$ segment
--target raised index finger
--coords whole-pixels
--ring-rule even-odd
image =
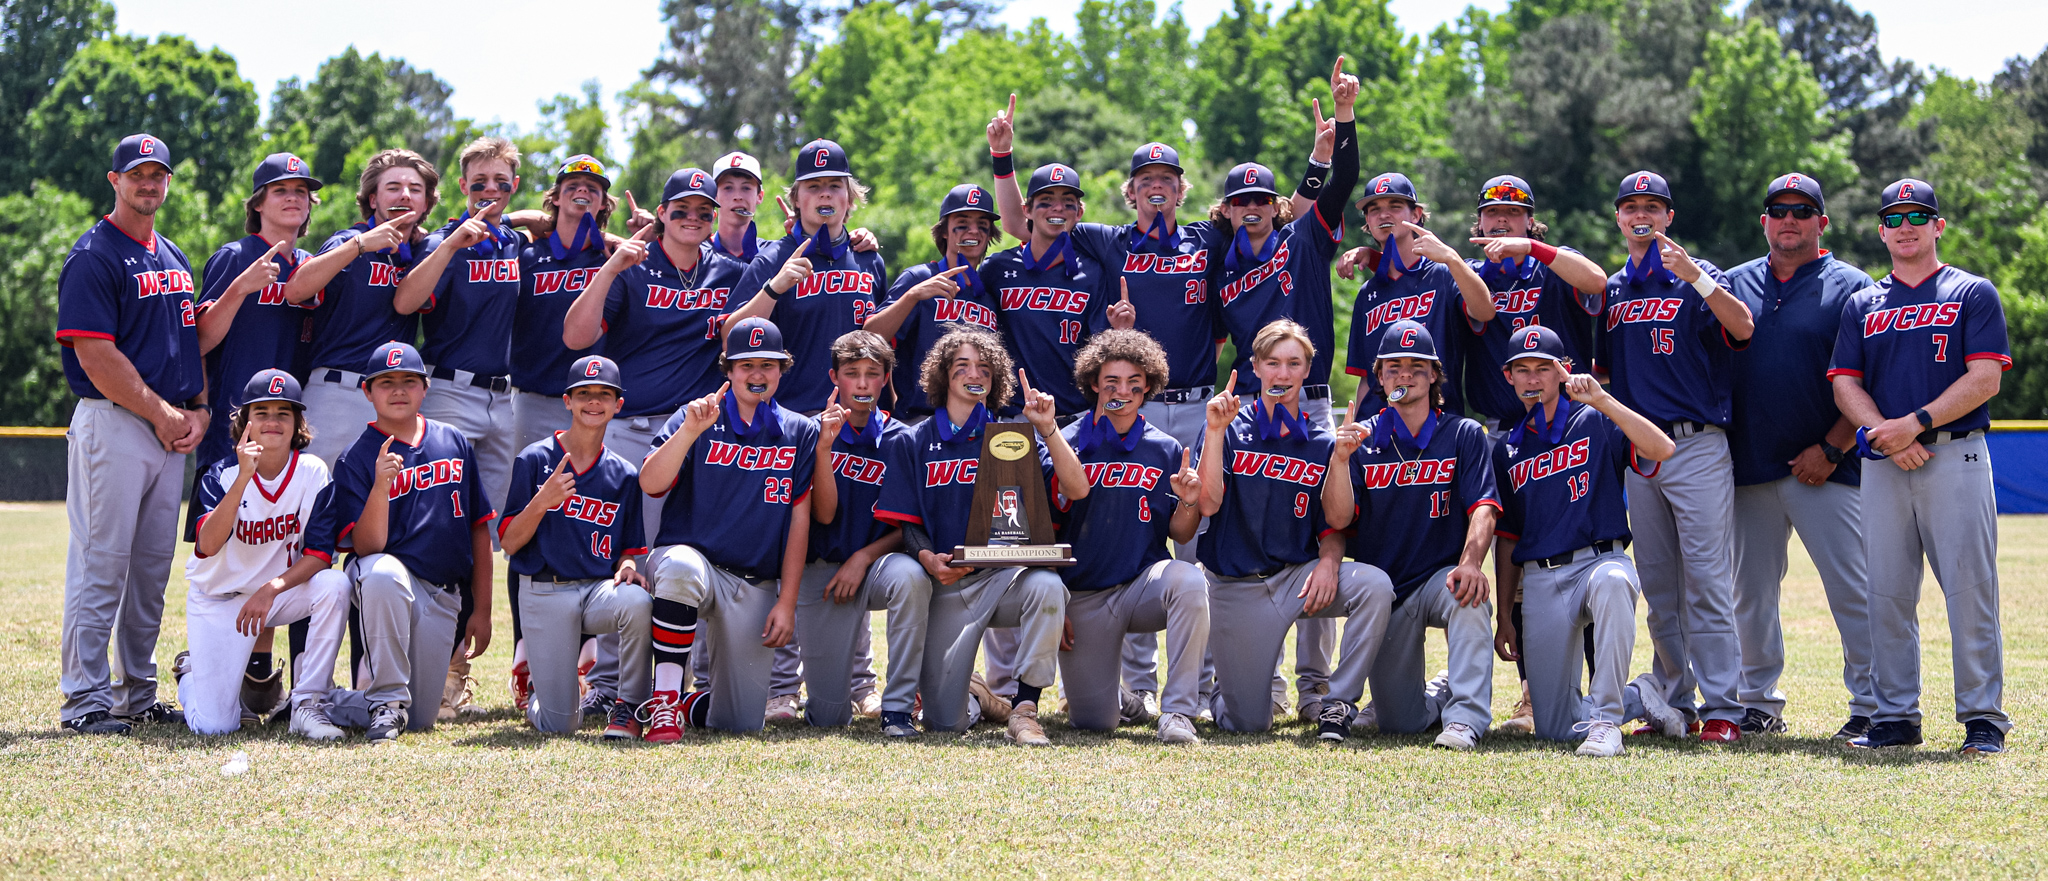
[[[1120,278],[1120,285],[1122,296],[1122,302],[1127,304],[1129,302],[1128,289],[1128,278]]]
[[[1230,374],[1225,391],[1228,393],[1233,393],[1238,381],[1238,371],[1234,368]]]
[[[1319,128],[1324,123],[1324,118],[1320,108],[1320,103],[1319,98],[1312,98],[1312,106],[1314,117]]]
[[[941,273],[939,277],[944,278],[955,276],[972,267],[964,264]]]
[[[392,445],[395,440],[395,435],[389,435],[380,450],[380,454],[388,454]]]
[[[1029,398],[1032,393],[1032,389],[1025,371],[1020,366],[1017,370],[1021,386],[1026,399],[1026,403],[1029,404]]]
[[[630,212],[637,214],[640,210],[634,197],[632,191],[626,189],[625,193]]]
[[[1008,108],[1005,114],[1005,120],[1014,120],[1017,97],[1013,91],[1009,96]]]
[[[635,232],[631,239],[643,242],[647,242],[652,241],[652,237],[655,233],[657,224],[652,223],[648,223]]]
[[[1356,414],[1360,399],[1355,393],[1353,398],[1347,406],[1345,423],[1356,423]]]
[[[1337,84],[1342,75],[1342,69],[1346,58],[1340,54],[1333,65],[1330,79],[1333,87]]]

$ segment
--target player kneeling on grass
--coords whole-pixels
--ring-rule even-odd
[[[604,738],[629,742],[641,733],[636,713],[649,694],[651,600],[632,556],[644,553],[638,468],[604,447],[605,430],[624,402],[618,366],[605,356],[588,356],[572,364],[563,400],[572,417],[571,427],[526,447],[514,460],[505,516],[500,521],[500,543],[517,578],[532,696],[525,710],[535,728],[550,733],[574,732],[581,720],[578,663],[584,632],[616,633],[621,657],[619,697],[610,708]]]
[[[965,545],[985,427],[1012,396],[1012,360],[994,333],[962,327],[943,336],[924,360],[921,387],[937,412],[914,430],[892,441],[886,456],[889,473],[874,515],[903,529],[905,551],[886,558],[877,579],[892,584],[898,579],[926,579],[931,594],[920,678],[926,728],[963,731],[983,717],[1007,722],[1006,738],[1023,745],[1049,745],[1036,715],[1041,691],[1053,684],[1068,593],[1057,575],[1045,568],[1008,567],[975,569],[950,567],[953,548]],[[997,696],[972,672],[977,651],[988,628],[1016,628],[1020,650],[1016,675],[1018,690],[1015,706]],[[1063,457],[1080,476],[1072,453],[1055,430],[1053,399],[1025,388],[1025,410],[1058,460]],[[884,711],[883,733],[904,738],[918,733],[908,715]],[[891,656],[891,677],[902,661]]]
[[[365,392],[378,416],[339,457],[307,533],[305,552],[331,558],[338,548],[352,552],[344,570],[354,587],[354,601],[360,612],[368,680],[365,689],[332,691],[330,717],[336,725],[364,728],[371,742],[394,742],[404,730],[427,730],[435,722],[449,663],[457,650],[474,659],[489,646],[492,556],[488,523],[493,518],[468,440],[453,427],[418,415],[429,382],[421,355],[409,344],[389,341],[377,348],[365,369]],[[462,621],[464,589],[474,601],[466,621]]]
[[[1209,647],[1217,672],[1213,716],[1226,731],[1266,731],[1274,713],[1270,682],[1288,628],[1301,618],[1346,618],[1339,662],[1320,706],[1320,739],[1343,741],[1385,631],[1394,590],[1385,572],[1364,563],[1344,563],[1344,536],[1326,523],[1319,495],[1334,445],[1330,432],[1301,413],[1301,387],[1309,380],[1314,347],[1302,326],[1284,319],[1270,323],[1253,338],[1252,363],[1262,393],[1246,406],[1235,393],[1237,375],[1208,404],[1205,435],[1198,446],[1201,511],[1211,525],[1197,552],[1208,577],[1213,626]]]
[[[1532,325],[1517,331],[1504,374],[1529,411],[1495,449],[1493,468],[1504,510],[1496,534],[1495,556],[1511,559],[1514,567],[1502,567],[1499,594],[1503,609],[1520,583],[1523,607],[1523,649],[1537,737],[1554,740],[1584,739],[1577,754],[1598,757],[1619,755],[1624,749],[1619,723],[1639,716],[1666,737],[1686,737],[1685,716],[1668,706],[1648,673],[1624,685],[1635,641],[1634,611],[1642,586],[1629,555],[1624,471],[1640,459],[1661,462],[1675,452],[1675,442],[1650,421],[1618,402],[1590,375],[1572,375],[1562,339],[1548,326]],[[1595,639],[1590,696],[1579,695],[1583,629],[1591,624]],[[1514,625],[1502,618],[1497,644],[1514,645]]]
[[[237,731],[243,721],[242,674],[258,636],[273,627],[310,620],[305,648],[294,665],[291,731],[314,740],[337,740],[343,732],[328,721],[326,701],[348,609],[349,581],[322,555],[303,551],[302,538],[323,489],[329,485],[329,468],[316,457],[300,452],[310,440],[300,383],[283,370],[258,371],[246,384],[242,406],[231,415],[230,436],[239,439],[232,458],[219,461],[201,478],[193,504],[200,509],[196,550],[188,564],[187,631],[190,650],[180,653],[175,664],[179,696],[190,729],[204,735]]]
[[[677,741],[683,723],[737,732],[761,730],[770,692],[769,676],[774,651],[792,638],[799,585],[809,544],[812,476],[818,426],[808,418],[779,406],[773,398],[792,363],[778,327],[764,318],[737,321],[727,334],[720,365],[728,380],[718,392],[692,401],[670,418],[641,469],[640,488],[665,500],[651,564],[655,585],[652,616],[655,692],[643,710],[649,742]],[[698,615],[705,617],[713,648],[709,690],[680,695]]]
[[[1069,591],[1066,638],[1059,659],[1069,701],[1069,723],[1076,728],[1105,731],[1142,717],[1144,702],[1120,684],[1120,657],[1127,633],[1167,631],[1168,670],[1157,736],[1165,743],[1198,743],[1192,720],[1198,714],[1201,670],[1210,625],[1208,587],[1198,567],[1169,557],[1167,540],[1192,541],[1200,522],[1199,480],[1185,447],[1138,415],[1149,394],[1167,384],[1166,353],[1148,334],[1133,330],[1109,330],[1095,335],[1076,357],[1075,382],[1094,402],[1093,410],[1061,432],[1062,446],[1048,445],[1045,468],[1054,488],[1055,520],[1080,563],[1060,571]],[[1075,449],[1082,475],[1078,486],[1069,486],[1056,455],[1067,445]]]
[[[1394,582],[1394,608],[1370,676],[1376,725],[1382,731],[1413,734],[1442,722],[1436,745],[1459,750],[1471,749],[1491,723],[1492,632],[1487,580],[1480,568],[1492,540],[1499,503],[1490,463],[1490,443],[1480,423],[1442,411],[1444,372],[1432,337],[1420,322],[1394,322],[1381,336],[1373,373],[1390,404],[1360,424],[1355,413],[1339,428],[1321,501],[1332,529],[1358,524],[1350,541],[1349,555],[1384,570]],[[1449,649],[1448,672],[1425,686],[1423,644],[1429,628],[1443,629]]]
[[[868,647],[870,611],[887,610],[889,673],[878,711],[908,719],[915,704],[930,591],[920,569],[907,578],[881,579],[882,561],[902,546],[901,529],[875,516],[874,509],[888,475],[884,453],[892,440],[912,430],[876,406],[889,380],[895,357],[887,341],[877,334],[862,330],[841,335],[832,346],[834,389],[822,414],[812,481],[813,521],[809,554],[799,590],[795,622],[805,641],[802,675],[809,697],[804,713],[812,726],[845,726],[854,718],[853,679]]]

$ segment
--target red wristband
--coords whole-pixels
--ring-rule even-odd
[[[1542,242],[1532,240],[1530,246],[1530,255],[1546,266],[1551,264],[1558,252],[1557,248]]]

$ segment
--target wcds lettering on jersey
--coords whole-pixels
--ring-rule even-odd
[[[974,484],[978,470],[978,459],[955,459],[926,462],[927,470],[926,487],[937,487],[953,483]]]
[[[1922,304],[1879,310],[1863,316],[1863,337],[1868,338],[1893,330],[1904,331],[1921,327],[1942,327],[1955,325],[1959,319],[1962,302],[1943,302]]]
[[[416,490],[424,491],[437,486],[459,483],[463,480],[464,468],[461,458],[447,458],[425,463],[399,471],[391,486],[389,498],[395,500]]]
[[[1232,472],[1239,475],[1260,477],[1296,483],[1308,486],[1319,486],[1327,466],[1323,464],[1316,464],[1292,457],[1277,454],[1238,450],[1233,452]]]
[[[689,290],[648,284],[646,306],[651,309],[679,309],[684,310],[707,309],[723,309],[731,292],[731,287],[712,288]]]
[[[156,296],[182,293],[191,294],[194,290],[191,273],[179,270],[160,270],[134,273],[138,300]]]
[[[793,468],[796,460],[796,449],[792,446],[767,447],[763,446],[751,446],[712,440],[706,453],[706,463],[710,465],[734,467],[744,470],[789,470]]]
[[[932,301],[934,308],[933,322],[966,322],[992,330],[998,328],[996,314],[985,306],[971,301],[954,298],[940,298]]]
[[[1082,466],[1089,485],[1103,487],[1137,487],[1148,491],[1156,488],[1165,474],[1162,469],[1131,462],[1111,462],[1107,463],[1087,463]]]
[[[1282,296],[1291,295],[1294,286],[1292,276],[1284,270],[1291,254],[1289,242],[1283,239],[1271,260],[1251,270],[1225,286],[1220,293],[1222,303],[1227,306],[1245,291],[1255,288],[1269,279],[1278,278]]]
[[[369,266],[370,270],[366,284],[370,286],[381,286],[388,287],[396,285],[400,275],[398,267],[392,264],[372,261]]]
[[[796,286],[795,299],[802,299],[821,294],[853,294],[872,295],[874,291],[874,277],[865,271],[836,269],[814,273],[800,281]]]
[[[520,280],[519,260],[515,258],[508,259],[470,260],[468,264],[468,279],[470,283],[499,282],[515,282]]]
[[[572,495],[548,510],[572,519],[593,523],[601,527],[609,527],[616,521],[621,504],[578,495]]]
[[[586,287],[590,278],[594,277],[601,267],[590,267],[581,269],[548,271],[535,273],[533,277],[533,295],[543,296],[561,292],[580,292]]]
[[[1029,309],[1038,311],[1061,312],[1079,315],[1085,312],[1091,296],[1089,292],[1047,287],[1025,288],[1027,287],[1001,288],[1002,308],[1006,311]]]
[[[1632,300],[1612,305],[1607,312],[1605,329],[1612,330],[1623,323],[1666,322],[1674,320],[1685,305],[1685,301],[1677,298],[1658,298],[1652,297]]]
[[[1455,458],[1441,459],[1421,459],[1404,462],[1364,464],[1361,469],[1366,488],[1370,490],[1384,489],[1392,486],[1447,485],[1455,481],[1457,462]]]
[[[1393,299],[1374,307],[1363,318],[1366,333],[1376,332],[1381,325],[1408,319],[1420,320],[1432,311],[1436,294],[1435,289],[1421,294]]]
[[[1589,457],[1589,439],[1581,438],[1569,444],[1559,446],[1544,454],[1515,463],[1510,470],[1510,480],[1513,488],[1518,491],[1528,482],[1545,478],[1585,464]]]
[[[860,483],[878,486],[882,484],[886,471],[886,463],[882,460],[863,457],[845,453],[833,452],[831,456],[832,469],[837,474]]]

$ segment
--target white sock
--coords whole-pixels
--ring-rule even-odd
[[[664,662],[655,665],[653,692],[672,692],[680,695],[684,673],[684,668],[680,663]]]

